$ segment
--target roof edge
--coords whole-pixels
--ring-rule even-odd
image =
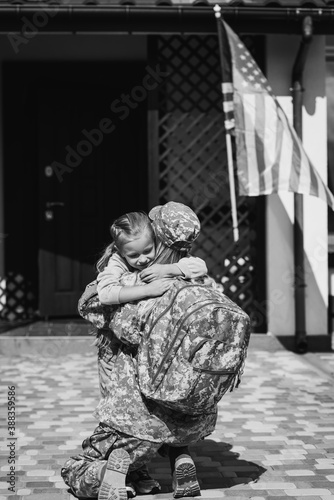
[[[35,34],[172,34],[216,34],[216,21],[214,16],[213,5],[204,6],[188,5],[159,6],[111,5],[68,5],[34,3],[20,4],[0,3],[0,34],[31,34],[35,29]],[[302,34],[302,22],[305,16],[311,16],[313,23],[314,35],[332,34],[334,30],[334,8],[266,7],[236,7],[221,5],[223,17],[232,28],[239,33],[260,34]]]

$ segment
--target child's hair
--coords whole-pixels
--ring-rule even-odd
[[[125,241],[130,241],[135,237],[148,231],[154,241],[155,241],[155,234],[152,227],[151,222],[148,216],[145,212],[131,212],[121,216],[113,222],[110,228],[110,231],[112,239],[112,243],[107,246],[101,256],[96,265],[97,271],[101,273],[106,266],[110,257],[116,250],[120,250]]]

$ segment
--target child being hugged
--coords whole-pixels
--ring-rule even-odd
[[[189,246],[186,241],[180,240],[179,253],[184,253],[185,257],[172,263],[170,258],[174,252],[159,241],[148,216],[142,212],[132,212],[124,215],[115,220],[110,229],[113,242],[106,249],[97,266],[99,273],[97,277],[97,290],[100,302],[105,305],[120,304],[160,296],[172,286],[172,277],[182,277],[186,279],[199,277],[207,273],[206,263],[200,258],[188,256]],[[170,202],[163,206],[177,212],[181,206],[183,211],[188,209],[190,215],[193,219],[194,213],[183,204]],[[192,221],[195,237],[199,234],[200,226],[198,219]],[[161,207],[156,207],[149,212],[151,216]],[[158,229],[158,237],[169,238],[166,234],[161,235]]]

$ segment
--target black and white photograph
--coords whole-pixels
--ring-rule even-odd
[[[169,500],[187,498],[246,500],[334,500],[334,0],[77,0],[0,0],[0,500]]]

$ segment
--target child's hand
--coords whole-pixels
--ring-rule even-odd
[[[157,297],[163,295],[173,284],[173,280],[169,278],[161,278],[163,279],[158,279],[146,285],[149,298],[150,297]]]
[[[153,281],[154,280],[160,279],[166,277],[168,274],[168,267],[167,265],[157,264],[153,264],[153,265],[145,269],[139,273],[139,276],[144,282],[149,283]]]

